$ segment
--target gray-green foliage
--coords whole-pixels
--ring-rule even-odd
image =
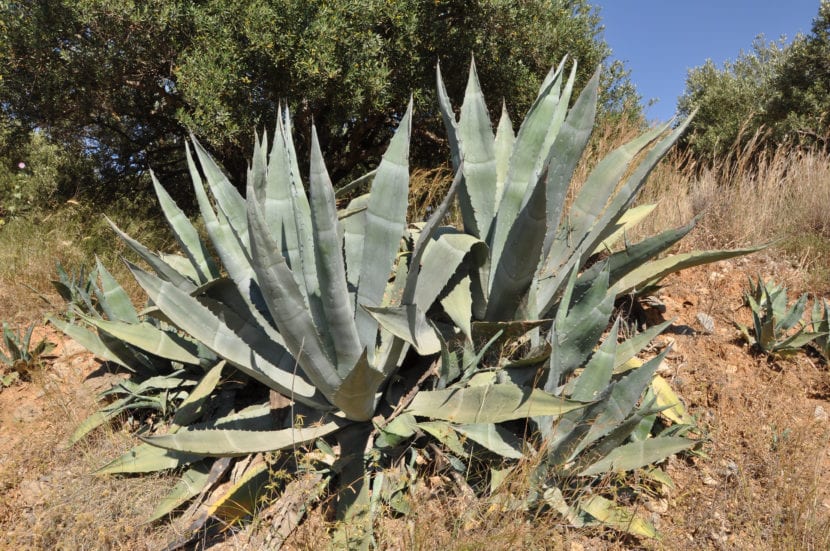
[[[143,435],[143,443],[101,469],[100,473],[145,472],[188,466],[181,483],[153,516],[160,517],[213,485],[231,458],[269,452],[286,471],[316,470],[322,484],[335,483],[339,517],[351,531],[340,536],[367,544],[371,535],[371,515],[384,495],[399,511],[417,460],[437,457],[421,444],[439,441],[447,464],[464,471],[469,485],[485,496],[526,456],[543,457],[524,507],[552,506],[573,523],[601,523],[649,536],[655,532],[641,519],[626,528],[620,520],[628,514],[611,501],[584,500],[582,490],[607,473],[637,470],[695,445],[673,394],[653,382],[661,356],[640,365],[633,358],[666,324],[620,343],[617,324],[603,340],[617,295],[648,287],[673,270],[754,250],[695,253],[657,258],[691,229],[691,224],[627,246],[588,268],[589,260],[621,237],[644,212],[626,216],[646,176],[683,130],[654,129],[599,163],[568,210],[562,206],[595,121],[599,77],[597,72],[569,110],[576,69],[565,78],[565,62],[549,73],[516,136],[505,112],[494,135],[474,68],[471,72],[459,119],[453,112],[439,72],[438,93],[457,173],[448,194],[424,224],[406,224],[412,106],[407,109],[371,181],[371,190],[337,211],[334,192],[313,127],[308,195],[301,179],[288,110],[283,108],[273,136],[257,138],[248,171],[246,197],[242,197],[213,159],[194,138],[187,159],[210,248],[158,181],[154,182],[161,207],[184,255],[157,255],[119,231],[123,239],[153,270],[129,266],[153,305],[140,314],[133,309],[82,318],[123,345],[202,370],[185,370],[197,384],[183,384],[181,371],[167,372],[144,387],[155,392],[171,382],[190,388],[165,435]],[[463,213],[463,229],[441,225],[456,197]],[[260,485],[262,469],[252,469],[236,481],[235,489]],[[481,462],[485,469],[464,469],[465,462]],[[115,401],[103,414],[110,414],[124,403]],[[227,494],[207,509],[220,510]]]
[[[710,60],[688,72],[685,91],[678,102],[679,113],[686,115],[697,109],[698,113],[685,139],[698,155],[705,157],[720,156],[743,149],[750,143],[766,145],[791,144],[827,146],[830,134],[828,114],[830,91],[830,70],[826,61],[830,52],[830,3],[824,0],[820,4],[809,34],[796,36],[788,43],[784,40],[766,43],[762,35],[756,38],[749,51],[741,52],[734,61],[728,61],[720,68]]]
[[[759,277],[756,283],[749,279],[749,291],[745,295],[745,300],[751,311],[754,324],[750,327],[736,323],[747,343],[762,352],[775,355],[789,355],[797,353],[813,340],[826,336],[824,332],[808,331],[809,324],[803,319],[808,297],[806,293],[801,295],[797,301],[788,307],[787,287],[777,284],[772,280],[764,281]]]

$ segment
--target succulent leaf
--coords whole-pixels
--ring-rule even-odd
[[[523,387],[507,383],[463,388],[450,388],[443,390],[419,392],[406,410],[413,415],[465,424],[496,423],[538,415],[557,416],[572,410],[582,408],[585,404],[552,396],[539,389]]]
[[[400,246],[400,241],[405,229],[409,174],[408,165],[412,104],[411,100],[406,112],[382,159],[373,183],[366,213],[365,241],[361,261],[360,278],[357,291],[357,302],[359,306],[377,307],[381,305],[387,282]],[[357,308],[355,314],[361,345],[368,349],[370,362],[374,359],[377,334],[377,322],[365,309]]]
[[[231,457],[248,455],[254,453],[276,451],[297,445],[301,445],[335,432],[345,426],[348,422],[337,420],[316,426],[302,427],[293,427],[286,429],[271,431],[228,430],[216,429],[178,431],[172,434],[142,438],[147,444],[177,453],[183,453],[211,457]]]

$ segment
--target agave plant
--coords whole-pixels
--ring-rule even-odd
[[[42,364],[42,359],[54,349],[55,345],[45,338],[33,346],[31,341],[35,326],[34,322],[23,332],[15,331],[4,321],[2,327],[2,336],[6,352],[0,351],[0,363],[4,364],[0,369],[0,389],[9,386],[20,380],[28,380],[31,372],[34,368]]]
[[[456,168],[464,175],[459,197],[465,233],[475,236],[488,246],[489,255],[482,267],[462,284],[473,288],[472,303],[461,306],[456,300],[447,313],[467,326],[470,313],[475,320],[541,319],[555,312],[570,274],[579,273],[574,292],[576,298],[583,295],[606,266],[609,273],[609,297],[647,289],[670,272],[755,251],[759,248],[697,252],[657,258],[693,229],[695,221],[613,252],[608,249],[626,229],[650,213],[650,206],[631,207],[651,171],[689,124],[690,118],[670,131],[672,123],[653,129],[618,149],[598,163],[568,208],[566,198],[578,163],[583,154],[595,121],[599,69],[569,110],[576,71],[575,62],[563,89],[564,60],[544,81],[533,105],[515,137],[505,109],[494,133],[473,64],[460,114],[456,120],[438,69],[439,97]],[[605,263],[595,263],[591,269],[584,269],[595,254],[612,252]]]
[[[811,316],[812,330],[821,334],[812,341],[814,345],[825,360],[830,363],[830,304],[824,299],[815,298],[814,301]]]
[[[690,230],[692,223],[614,252],[603,262],[586,268],[590,256],[615,242],[643,213],[629,208],[646,177],[682,130],[656,129],[612,154],[598,165],[568,210],[563,207],[573,173],[595,121],[598,73],[569,110],[575,67],[563,88],[563,63],[547,77],[516,137],[505,113],[494,136],[473,65],[459,120],[455,119],[438,72],[439,93],[452,147],[456,176],[447,195],[424,224],[406,225],[411,104],[377,169],[346,189],[371,180],[371,189],[340,211],[313,128],[307,196],[292,141],[290,115],[283,109],[270,145],[266,135],[256,141],[244,199],[194,137],[187,157],[202,218],[221,270],[193,225],[154,178],[160,204],[184,255],[157,255],[115,228],[155,273],[129,265],[153,305],[131,321],[84,319],[132,348],[169,358],[170,341],[146,330],[148,316],[175,330],[179,348],[207,352],[189,359],[205,371],[181,403],[167,434],[141,437],[145,442],[103,468],[100,473],[145,472],[187,466],[181,482],[153,515],[159,518],[197,495],[203,497],[229,467],[227,458],[285,451],[281,468],[313,474],[286,485],[278,501],[332,483],[347,537],[366,545],[371,535],[370,515],[384,495],[393,503],[407,484],[383,475],[383,469],[420,453],[413,442],[441,442],[451,465],[470,453],[493,459],[492,484],[522,457],[541,457],[531,494],[521,507],[552,505],[574,523],[600,522],[622,528],[623,510],[600,497],[580,500],[573,481],[587,486],[604,473],[642,468],[696,444],[684,435],[692,421],[669,387],[653,377],[662,357],[639,363],[634,357],[665,325],[618,343],[616,323],[604,340],[616,296],[647,287],[674,270],[755,250],[719,251],[656,258]],[[267,485],[268,462],[255,461],[238,470],[233,487],[192,519],[228,511],[230,502],[251,502],[250,496]],[[463,229],[440,225],[457,195],[463,216]],[[230,378],[246,380],[246,392],[229,391]],[[637,523],[636,533],[652,534],[647,524]],[[307,464],[290,450],[307,449]]]
[[[788,308],[787,288],[782,285],[777,285],[773,280],[763,281],[760,276],[755,283],[749,277],[749,291],[744,298],[751,311],[753,319],[752,329],[736,322],[737,327],[748,344],[756,348],[761,352],[774,355],[784,356],[798,353],[804,346],[816,339],[823,337],[824,333],[807,330],[809,325],[804,323],[803,318],[808,297],[806,293]]]

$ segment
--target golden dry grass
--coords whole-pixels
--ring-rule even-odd
[[[657,203],[658,207],[637,231],[641,235],[649,235],[666,228],[682,224],[696,216],[701,216],[698,228],[690,238],[682,242],[681,247],[737,247],[772,242],[772,249],[809,274],[808,286],[822,294],[830,291],[830,158],[823,152],[781,148],[774,151],[758,153],[753,165],[740,156],[708,166],[697,167],[680,155],[672,155],[655,171],[640,198],[639,203]]]
[[[62,301],[53,288],[51,281],[57,279],[56,264],[60,263],[70,275],[84,265],[88,270],[94,267],[96,254],[124,287],[135,301],[143,301],[142,293],[121,260],[122,255],[134,262],[139,260],[107,225],[102,213],[89,206],[67,204],[51,212],[34,213],[26,217],[12,218],[0,227],[0,309],[6,321],[23,324],[36,320],[45,312],[63,308]],[[111,218],[126,232],[151,248],[169,249],[174,243],[163,222],[158,218],[148,220],[142,212],[135,215],[125,211],[110,213]],[[51,305],[39,298],[39,294],[45,295]]]

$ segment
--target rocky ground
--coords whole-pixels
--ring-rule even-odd
[[[733,321],[749,322],[749,312],[741,305],[748,275],[772,276],[789,284],[791,299],[804,289],[800,273],[787,264],[762,255],[754,258],[727,261],[669,277],[659,297],[666,306],[665,319],[676,318],[671,330],[654,341],[653,351],[672,345],[661,374],[669,380],[705,429],[709,439],[701,454],[670,461],[667,468],[677,487],[662,495],[653,496],[642,513],[651,518],[663,535],[662,541],[638,541],[611,535],[569,533],[554,545],[575,550],[611,548],[708,549],[829,549],[830,541],[830,371],[818,356],[804,353],[787,360],[774,360],[751,354],[733,326]],[[125,428],[99,431],[85,443],[67,449],[65,441],[77,423],[95,409],[94,394],[109,385],[112,376],[102,372],[99,363],[78,345],[47,328],[39,328],[36,339],[43,335],[58,345],[45,367],[33,374],[32,380],[0,390],[0,549],[158,549],[175,537],[175,527],[142,524],[142,520],[173,482],[163,477],[99,478],[89,473],[130,447],[134,439]],[[380,547],[396,548],[416,546],[410,536],[390,537]],[[221,545],[225,548],[253,547],[248,538],[237,535]],[[308,530],[292,544],[299,548],[315,548]],[[503,548],[491,540],[490,549]]]

